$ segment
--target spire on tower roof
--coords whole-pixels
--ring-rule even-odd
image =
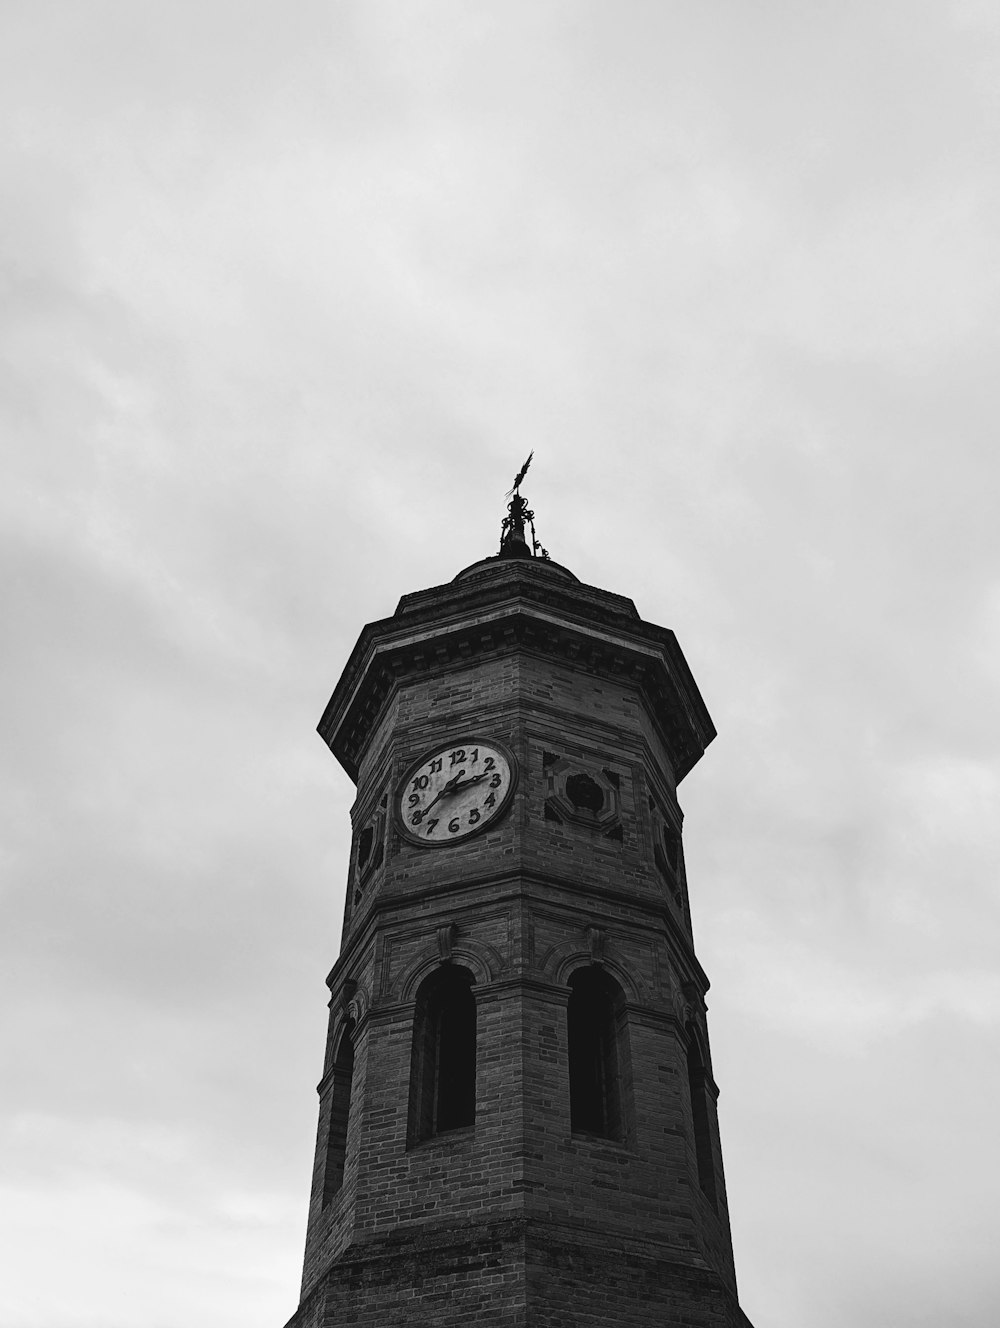
[[[549,553],[538,541],[534,525],[534,513],[528,507],[527,501],[519,494],[519,487],[533,459],[533,450],[516,476],[512,487],[506,495],[510,500],[507,510],[508,514],[502,522],[499,556],[509,558],[539,557],[544,560],[549,560]],[[525,531],[526,524],[531,530],[531,544],[527,541]]]

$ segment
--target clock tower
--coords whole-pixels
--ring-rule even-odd
[[[287,1328],[472,1324],[501,1328],[575,1328],[579,1325],[750,1328],[738,1305],[706,1014],[707,978],[695,956],[677,789],[716,732],[673,632],[642,620],[631,600],[585,584],[541,550],[519,483],[515,483],[498,554],[465,567],[450,583],[404,596],[392,617],[365,626],[319,724],[319,732],[357,787],[341,953],[328,978],[331,1001],[300,1305]]]

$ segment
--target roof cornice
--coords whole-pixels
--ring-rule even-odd
[[[714,725],[673,632],[642,620],[631,600],[582,584],[564,570],[536,562],[495,562],[477,575],[479,563],[448,584],[402,598],[393,617],[365,625],[317,728],[355,783],[362,753],[391,693],[406,678],[469,663],[474,659],[516,650],[547,654],[596,674],[630,681],[642,691],[674,760],[678,781],[691,769],[715,735]]]

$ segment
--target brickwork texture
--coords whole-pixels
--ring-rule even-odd
[[[447,586],[405,597],[393,618],[366,627],[319,728],[358,785],[342,952],[328,979],[332,999],[300,1303],[288,1327],[485,1324],[529,1328],[611,1325],[745,1328],[738,1304],[706,1016],[707,979],[694,954],[682,858],[664,858],[664,825],[681,826],[676,787],[715,732],[672,633],[642,622],[630,601],[586,586],[552,563],[491,559],[468,570]],[[515,755],[520,779],[506,815],[480,835],[431,850],[398,833],[399,780],[422,754],[470,735],[504,743]],[[415,1140],[410,1123],[420,983],[449,963],[471,975],[475,1012],[475,1122]],[[616,1137],[572,1131],[567,1011],[574,972],[597,967],[620,995],[614,1059],[622,1108]],[[348,1085],[333,1063],[345,1034],[354,1042],[353,1070]],[[350,1092],[346,1144],[332,1127],[337,1092]],[[688,1051],[695,1038],[704,1067],[704,1088],[693,1090]],[[578,807],[566,791],[571,774],[588,794]],[[343,1149],[331,1171],[329,1149]]]

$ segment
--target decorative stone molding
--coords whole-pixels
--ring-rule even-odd
[[[472,972],[477,985],[486,985],[500,978],[505,966],[502,956],[494,947],[465,936],[451,938],[447,960],[441,953],[441,933],[450,929],[442,926],[435,934],[434,943],[427,942],[421,946],[419,953],[392,982],[386,996],[404,1001],[414,1000],[418,986],[431,971],[446,962],[466,967]]]
[[[552,982],[561,986],[567,986],[571,975],[577,969],[598,962],[621,986],[629,1002],[644,1005],[651,1005],[650,994],[642,978],[629,970],[608,953],[607,938],[603,928],[594,927],[587,929],[583,937],[579,935],[549,949],[540,960],[539,971]],[[589,932],[600,931],[604,936],[601,959],[597,962],[593,957]]]
[[[378,807],[367,820],[358,826],[355,833],[353,851],[353,906],[359,904],[371,876],[384,864],[387,810],[388,798],[384,796]]]
[[[620,777],[596,766],[586,765],[573,758],[555,757],[544,762],[546,785],[545,818],[579,825],[610,838],[622,839],[620,795],[619,791]],[[553,757],[551,753],[545,753],[543,758]]]
[[[684,884],[685,880],[682,843],[680,829],[658,801],[651,796],[648,801],[651,819],[654,861],[668,889],[671,898],[682,914],[686,912]]]
[[[592,964],[603,964],[606,942],[606,932],[604,928],[590,925],[586,930]]]
[[[352,779],[357,780],[359,759],[392,691],[402,679],[523,647],[574,663],[583,662],[591,673],[630,681],[643,692],[651,713],[670,750],[673,769],[678,780],[692,768],[716,732],[672,631],[642,621],[631,601],[574,582],[552,577],[540,567],[516,565],[510,559],[506,566],[485,567],[484,574],[404,598],[393,617],[366,626],[319,725],[320,732]]]
[[[458,929],[452,922],[438,928],[436,933],[439,958],[442,964],[448,962],[452,959],[453,945]]]
[[[338,994],[338,1003],[342,1011],[348,1010],[351,1001],[356,995],[358,988],[358,984],[356,980],[351,978],[346,978]]]
[[[332,1072],[332,1061],[339,1049],[344,1032],[349,1025],[353,1026],[351,1034],[356,1035],[367,1015],[370,1004],[369,994],[363,985],[352,979],[346,979],[341,986],[332,993],[329,1004],[331,1011],[331,1021],[330,1036],[328,1040],[328,1055],[331,1059],[327,1064],[324,1071],[324,1078],[319,1087],[322,1092]]]
[[[370,1001],[369,994],[365,988],[359,986],[348,1001],[346,1009],[349,1018],[353,1019],[356,1026],[360,1025],[368,1012]]]
[[[707,1005],[702,994],[693,981],[684,981],[681,990],[677,995],[676,1004],[679,1009],[681,1021],[685,1026],[696,1028],[702,1027],[707,1010]]]

